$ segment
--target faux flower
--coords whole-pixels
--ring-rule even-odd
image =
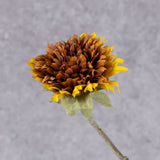
[[[96,33],[88,34],[84,33],[79,36],[75,34],[73,37],[68,39],[67,42],[62,41],[55,44],[49,44],[47,49],[46,54],[40,55],[34,58],[31,58],[28,64],[32,69],[30,70],[33,74],[33,78],[34,78],[42,83],[45,90],[51,91],[55,94],[52,95],[52,101],[59,102],[59,99],[63,97],[77,98],[81,96],[86,95],[91,92],[96,92],[101,89],[110,90],[114,91],[113,86],[116,86],[119,92],[120,93],[117,81],[110,80],[110,77],[120,72],[124,72],[128,71],[128,68],[122,66],[118,66],[119,62],[121,64],[123,63],[123,59],[117,57],[111,54],[113,47],[103,46],[106,39],[101,41],[102,36],[96,38]]]
[[[102,89],[114,91],[113,86],[116,86],[120,94],[118,83],[117,81],[110,80],[110,77],[114,76],[120,72],[124,72],[128,71],[128,68],[117,65],[123,63],[123,59],[119,58],[115,55],[111,54],[113,47],[103,46],[106,39],[101,42],[101,37],[96,38],[96,33],[88,34],[84,33],[79,36],[75,35],[67,40],[67,42],[62,41],[55,44],[48,44],[48,47],[46,53],[30,59],[27,64],[31,67],[31,71],[33,74],[33,78],[39,81],[43,84],[44,90],[48,91],[52,91],[54,93],[51,100],[61,104],[63,109],[65,110],[68,116],[74,116],[79,110],[84,115],[87,120],[96,130],[98,132],[119,158],[121,160],[128,160],[127,156],[123,156],[123,155],[116,147],[113,143],[105,133],[94,120],[92,116],[93,105],[92,100],[93,99],[104,106],[112,108],[111,102],[108,96],[103,92],[101,92]]]

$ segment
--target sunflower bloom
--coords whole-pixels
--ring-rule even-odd
[[[84,33],[79,36],[75,35],[67,40],[67,42],[58,42],[54,45],[55,44],[49,44],[47,49],[46,54],[35,57],[30,59],[27,64],[31,67],[31,71],[33,74],[33,78],[43,83],[43,87],[48,90],[54,92],[54,95],[52,95],[52,101],[58,102],[61,97],[65,96],[69,96],[76,97],[84,94],[90,92],[95,92],[101,89],[112,90],[114,94],[114,90],[113,86],[117,86],[119,93],[120,93],[117,81],[111,81],[109,78],[120,72],[124,72],[128,71],[128,68],[122,66],[118,66],[119,63],[122,64],[124,60],[120,58],[116,58],[116,55],[111,55],[113,47],[103,46],[105,40],[101,41],[101,37],[96,38],[96,33],[88,34]]]

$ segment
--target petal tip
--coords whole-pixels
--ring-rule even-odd
[[[85,36],[86,36],[86,33],[82,33],[80,36],[80,37]]]

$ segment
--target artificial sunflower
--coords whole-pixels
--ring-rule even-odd
[[[104,139],[106,143],[110,146],[119,158],[121,160],[128,160],[128,158],[121,153],[115,146],[109,138],[101,128],[100,128],[91,115],[92,114],[93,106],[92,99],[96,100],[96,101],[104,106],[108,107],[112,107],[109,97],[104,92],[98,91],[103,89],[115,91],[114,90],[113,86],[116,86],[119,92],[118,82],[110,80],[110,77],[120,72],[124,72],[128,71],[128,68],[121,66],[117,66],[119,63],[122,64],[124,60],[120,58],[116,58],[116,55],[111,55],[113,47],[103,46],[105,39],[101,42],[101,37],[96,38],[96,33],[92,33],[91,35],[84,33],[79,36],[74,35],[72,39],[70,38],[65,42],[59,42],[55,44],[48,44],[47,53],[30,59],[27,64],[33,69],[29,70],[33,73],[33,78],[43,83],[44,90],[55,92],[51,100],[56,102],[61,103],[62,107],[66,112],[68,116],[74,116],[79,110],[83,114],[88,121]]]
[[[101,36],[96,39],[96,33],[88,34],[84,33],[79,36],[75,35],[67,40],[67,42],[58,42],[54,45],[55,44],[48,44],[48,46],[46,54],[40,55],[34,58],[32,58],[28,62],[28,65],[33,69],[29,70],[33,73],[33,77],[45,85],[43,87],[50,91],[55,92],[51,99],[57,103],[61,97],[66,96],[71,96],[76,97],[84,94],[90,92],[94,92],[101,89],[111,90],[114,92],[113,86],[117,87],[120,94],[118,86],[118,82],[110,80],[109,78],[114,75],[120,72],[124,72],[128,71],[128,68],[121,66],[116,65],[120,63],[123,64],[123,59],[119,58],[115,58],[117,55],[111,55],[111,50],[112,52],[113,47],[103,46],[105,39],[101,42]]]

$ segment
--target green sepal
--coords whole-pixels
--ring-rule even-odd
[[[62,108],[66,111],[66,114],[70,117],[74,115],[79,111],[81,111],[81,112],[87,120],[91,116],[93,108],[93,105],[91,96],[88,94],[83,94],[85,95],[78,96],[75,98],[71,96],[63,96],[61,99]]]
[[[74,115],[80,110],[80,106],[78,100],[77,99],[72,97],[73,96],[63,96],[61,99],[61,103],[62,107],[66,112],[66,114],[70,117]]]
[[[90,94],[93,99],[100,104],[106,107],[114,108],[112,105],[110,100],[107,94],[106,94],[102,92],[99,91],[95,92],[91,92]]]
[[[77,98],[80,105],[81,110],[80,108],[80,110],[82,114],[87,120],[91,117],[93,109],[93,104],[91,96],[89,94],[86,94],[82,95],[77,97]]]

